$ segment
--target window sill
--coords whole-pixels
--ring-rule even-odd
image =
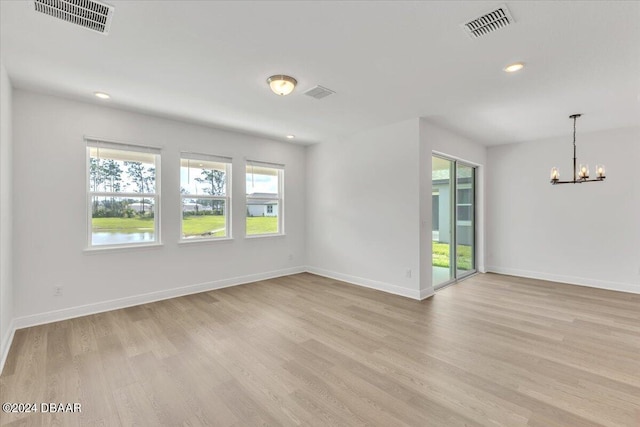
[[[235,240],[231,237],[227,237],[223,238],[203,239],[182,239],[178,241],[178,245],[182,246],[183,245],[187,246],[195,244],[212,244],[218,242],[229,242]]]
[[[90,255],[101,253],[118,252],[127,252],[131,251],[142,250],[157,249],[165,245],[162,243],[153,243],[149,244],[127,245],[110,246],[98,247],[85,248],[83,251],[85,254]]]
[[[287,235],[284,233],[278,233],[276,234],[265,234],[251,235],[247,235],[246,234],[245,239],[252,239],[271,238],[283,237]]]

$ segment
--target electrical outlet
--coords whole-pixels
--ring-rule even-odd
[[[62,296],[63,294],[63,287],[61,286],[55,286],[53,292],[53,296],[55,297]]]
[[[412,271],[413,270],[410,269],[406,270],[406,276],[407,278],[411,278],[412,276]]]

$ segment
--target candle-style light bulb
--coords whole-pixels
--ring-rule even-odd
[[[589,172],[588,165],[586,164],[580,164],[579,170],[578,174],[579,178],[586,179],[589,177]]]
[[[557,167],[552,167],[550,175],[550,179],[553,181],[555,181],[559,180],[559,171]]]
[[[605,166],[601,164],[600,165],[596,165],[596,177],[600,179],[605,178]]]

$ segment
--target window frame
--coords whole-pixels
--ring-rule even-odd
[[[95,251],[158,246],[162,245],[160,224],[161,216],[161,148],[158,147],[111,141],[106,139],[85,136],[85,172],[86,216],[86,251]],[[154,241],[137,242],[115,243],[100,245],[93,245],[93,197],[141,198],[154,199]],[[154,193],[91,191],[91,174],[90,170],[91,160],[91,148],[103,148],[128,152],[152,154],[155,158],[155,167]]]
[[[181,175],[182,165],[182,160],[199,160],[211,162],[225,163],[225,195],[209,195],[205,194],[201,195],[183,194],[179,192],[180,197],[179,210],[179,220],[180,224],[179,239],[179,244],[201,243],[206,242],[226,240],[232,240],[232,179],[232,158],[224,156],[203,153],[187,152],[180,152],[179,165],[179,172]],[[219,200],[224,201],[225,205],[225,236],[216,236],[193,238],[185,238],[183,232],[183,208],[185,199],[196,199]],[[181,179],[179,179],[179,188],[182,184]]]
[[[247,188],[245,187],[245,237],[249,239],[256,238],[280,236],[285,235],[284,206],[284,175],[285,165],[281,164],[261,161],[250,160],[246,160],[245,167],[245,185],[246,187],[247,175],[250,173],[248,169],[252,166],[273,169],[277,171],[278,183],[278,194],[273,196],[266,195],[258,197],[251,196],[247,192]],[[248,216],[247,215],[248,208],[250,201],[263,202],[275,202],[278,206],[277,223],[278,231],[274,233],[248,234],[246,225]]]

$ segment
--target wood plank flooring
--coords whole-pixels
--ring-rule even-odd
[[[82,413],[0,414],[1,426],[243,426],[260,425],[349,426],[353,425],[396,426],[640,426],[640,296],[493,274],[479,275],[438,292],[434,298],[420,302],[308,274],[301,274],[138,306],[17,331],[0,383],[2,402],[80,402]]]

